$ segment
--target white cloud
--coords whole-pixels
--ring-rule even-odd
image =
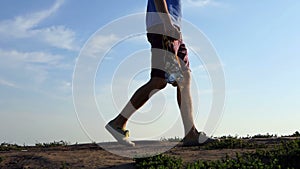
[[[212,71],[224,68],[225,65],[223,64],[214,63],[214,64],[213,63],[204,65],[203,64],[195,66],[191,68],[192,71],[196,71],[207,72],[205,71],[210,70]]]
[[[14,83],[10,81],[8,81],[4,79],[1,79],[0,77],[0,85],[11,87],[16,88],[18,88],[18,86]]]
[[[0,49],[0,76],[0,87],[3,86],[9,87],[22,90],[29,91],[42,94],[48,97],[63,100],[70,99],[71,93],[71,85],[73,64],[68,62],[66,57],[62,55],[58,55],[45,52],[25,52],[14,50],[6,50]]]
[[[186,7],[197,7],[212,6],[219,6],[221,3],[214,0],[184,0],[183,6],[184,5]]]
[[[40,63],[49,65],[53,66],[54,65],[58,65],[60,60],[64,59],[63,58],[63,56],[59,55],[55,55],[43,52],[22,52],[15,50],[4,50],[0,49],[0,57],[3,62],[7,62],[16,65],[30,63],[34,64],[35,63]]]
[[[43,28],[37,28],[38,25],[46,19],[54,14],[60,8],[64,1],[62,0],[57,0],[49,9],[37,12],[22,16],[18,16],[13,19],[8,20],[0,21],[0,35],[6,37],[18,39],[23,38],[32,38],[45,43],[54,47],[71,50],[78,50],[78,46],[75,42],[75,32],[69,29],[64,26],[54,26]]]
[[[49,72],[61,70],[66,67],[63,61],[65,57],[61,55],[55,55],[50,53],[40,52],[23,52],[15,50],[4,50],[0,49],[0,58],[2,61],[0,64],[0,70],[4,70],[1,74],[8,79],[18,82],[18,86],[36,87],[41,84],[45,82],[50,76]],[[8,85],[14,83],[6,83],[3,80],[2,84]],[[13,87],[14,85],[9,85]]]
[[[72,83],[69,81],[62,80],[60,83],[60,87],[59,88],[61,92],[67,93],[71,93],[72,89]]]
[[[38,12],[23,16],[18,16],[13,19],[14,20],[9,20],[1,21],[0,24],[0,33],[9,35],[17,38],[28,37],[32,36],[33,31],[32,33],[30,30],[35,27],[41,22],[45,19],[50,16],[57,11],[62,4],[63,0],[58,0],[50,9]]]
[[[84,50],[82,54],[86,56],[94,57],[98,57],[102,55],[107,50],[113,47],[113,45],[119,41],[119,39],[116,35],[112,34],[108,35],[104,35],[100,34],[101,35],[96,35],[89,40],[89,41],[84,48]]]
[[[9,35],[16,38],[30,37],[35,32],[31,29],[35,27],[41,22],[56,12],[62,4],[63,0],[58,0],[60,1],[56,1],[56,2],[50,9],[22,16],[18,16],[11,20],[5,20],[0,22],[0,33],[3,34]]]
[[[63,26],[51,26],[53,27],[44,28],[46,29],[35,30],[36,35],[39,35],[39,38],[52,46],[59,48],[61,48],[71,50],[78,50],[79,48],[79,47],[75,42],[75,32],[74,32],[70,29],[66,28]]]
[[[138,34],[140,35],[133,36],[127,39],[125,39],[126,41],[126,43],[139,44],[148,44],[147,36],[146,36],[143,34]]]
[[[202,6],[209,4],[209,3],[213,1],[210,0],[187,0],[187,2],[193,4],[193,5]]]

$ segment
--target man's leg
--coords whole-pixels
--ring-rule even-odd
[[[193,116],[192,107],[192,100],[190,88],[190,82],[191,80],[190,73],[189,71],[185,71],[183,75],[184,75],[184,81],[180,83],[179,84],[177,88],[177,100],[180,110],[183,123],[184,127],[185,135],[188,136],[194,133],[196,133],[196,129],[195,129]]]
[[[165,79],[157,77],[152,77],[148,82],[137,90],[131,98],[130,100],[117,117],[111,121],[111,124],[117,127],[121,127],[121,128],[125,129],[126,125],[127,122],[130,116],[138,109],[147,102],[150,97],[154,94],[161,89],[163,89],[167,84],[165,80]]]
[[[185,136],[183,140],[183,145],[186,146],[194,146],[201,145],[212,142],[218,141],[218,140],[207,137],[205,133],[203,132],[198,132],[194,124],[193,114],[192,109],[192,100],[191,96],[190,83],[191,79],[189,70],[183,73],[184,77],[184,81],[178,85],[182,87],[177,87],[177,99],[181,114],[185,132]]]

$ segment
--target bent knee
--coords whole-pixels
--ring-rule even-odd
[[[191,82],[191,75],[189,71],[187,71],[183,73],[183,78],[184,76],[183,81],[179,82],[179,85],[183,87],[189,87]]]
[[[162,89],[166,87],[167,83],[165,80],[166,79],[160,78],[158,78],[154,77],[150,79],[150,83],[154,86],[155,89]]]

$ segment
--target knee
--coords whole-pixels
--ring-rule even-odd
[[[183,74],[184,78],[188,79],[189,81],[191,77],[191,73],[188,69],[187,71],[184,71]]]
[[[166,79],[160,78],[158,78],[154,77],[150,79],[149,83],[151,83],[154,87],[156,89],[160,89],[158,90],[165,88],[167,84],[168,83],[164,80]]]
[[[189,71],[185,71],[183,74],[183,78],[184,77],[182,82],[179,83],[179,86],[186,88],[189,88],[191,81],[191,75]]]

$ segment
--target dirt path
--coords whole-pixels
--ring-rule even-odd
[[[53,147],[27,147],[22,150],[6,151],[0,153],[0,168],[73,168],[135,168],[133,158],[125,157],[133,153],[138,156],[153,154],[170,149],[165,154],[182,158],[184,162],[192,162],[200,159],[207,160],[223,159],[226,155],[235,156],[236,152],[254,151],[252,150],[233,149],[213,150],[204,150],[199,147],[183,147],[179,146],[173,147],[175,143],[171,142],[145,141],[137,144],[137,146],[133,148],[127,148],[121,145],[114,143],[102,143],[100,148],[97,144],[88,144]],[[114,154],[116,152],[118,153],[123,152],[122,156]],[[105,146],[105,149],[101,148]],[[109,149],[110,152],[106,151]]]

